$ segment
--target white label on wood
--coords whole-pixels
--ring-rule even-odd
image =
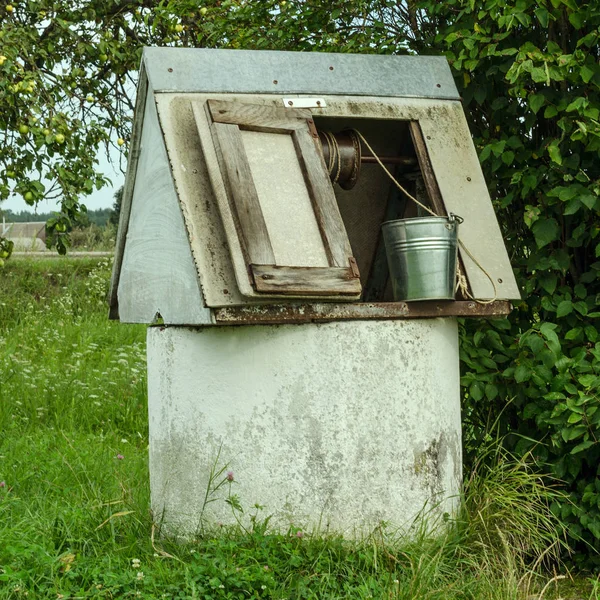
[[[322,98],[295,98],[287,97],[283,99],[283,103],[286,108],[324,108],[327,106],[326,101]]]
[[[286,134],[247,131],[240,131],[247,157],[275,258],[275,263],[282,266],[325,267],[329,265],[311,201],[302,172],[299,165],[292,137]]]

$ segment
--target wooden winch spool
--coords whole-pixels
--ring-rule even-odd
[[[325,163],[329,171],[330,177],[333,183],[337,183],[344,189],[348,190],[354,187],[358,179],[360,173],[361,159],[361,146],[360,141],[356,133],[352,130],[346,130],[338,133],[334,133],[327,131],[319,131],[319,136],[322,146]]]
[[[318,131],[324,158],[332,183],[336,183],[346,190],[352,189],[357,183],[360,173],[362,163],[376,163],[377,159],[373,156],[363,155],[360,140],[355,130],[349,129],[336,133],[325,130]],[[396,165],[402,168],[412,169],[418,164],[416,158],[412,156],[383,156],[378,159],[384,163]]]

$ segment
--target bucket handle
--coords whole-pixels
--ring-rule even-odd
[[[454,225],[455,222],[457,225],[461,225],[464,221],[464,219],[458,215],[454,213],[450,212],[448,216],[448,224],[445,226],[449,229],[451,229],[450,225]]]

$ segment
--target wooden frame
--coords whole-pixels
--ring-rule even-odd
[[[310,111],[217,100],[208,100],[205,105],[218,164],[206,162],[211,181],[222,180],[246,265],[244,274],[236,270],[236,278],[248,278],[256,295],[303,297],[343,297],[357,299],[362,291],[359,275],[318,141],[318,137]],[[295,153],[311,203],[327,262],[327,266],[307,266],[300,264],[278,264],[242,136],[243,131],[273,133],[291,136]],[[198,108],[194,106],[196,124],[203,117]],[[302,244],[302,231],[293,243]]]
[[[409,128],[414,148],[419,164],[425,187],[433,209],[440,216],[446,216],[447,214],[436,177],[431,162],[425,137],[422,131],[421,124],[417,121],[410,121]],[[458,272],[466,280],[468,292],[471,293],[469,279],[466,273],[462,259],[459,253],[458,260]],[[461,289],[457,293],[461,293]],[[466,296],[463,300],[467,300]]]

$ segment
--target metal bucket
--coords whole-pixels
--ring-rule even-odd
[[[394,220],[383,223],[382,229],[395,301],[409,301],[443,299],[454,300],[455,291],[458,238],[458,226],[462,219],[452,214],[448,217],[426,217]]]

